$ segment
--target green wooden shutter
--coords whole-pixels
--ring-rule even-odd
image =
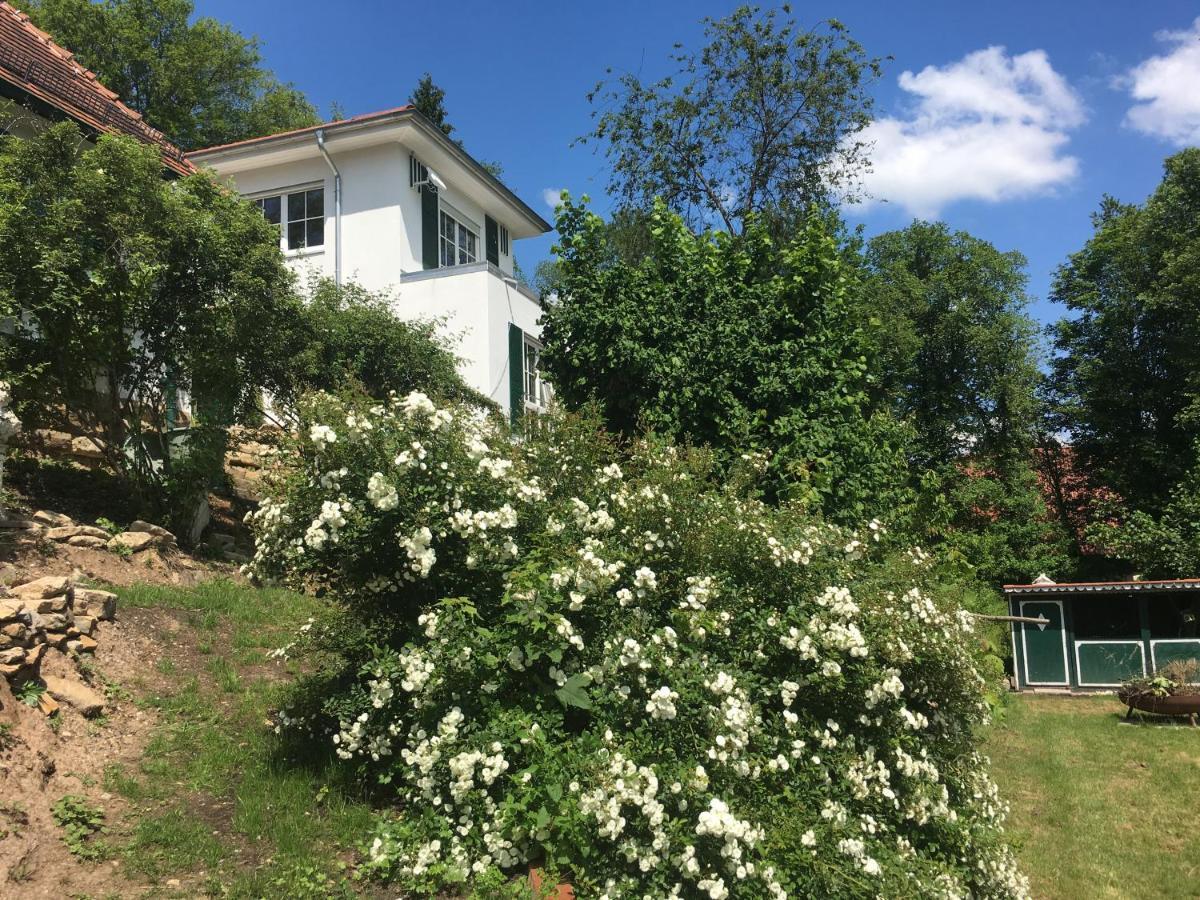
[[[499,232],[498,223],[489,216],[485,216],[485,248],[486,258],[488,262],[496,266],[500,265],[499,240]]]
[[[422,229],[422,261],[425,269],[434,269],[439,267],[439,207],[437,191],[429,185],[421,187]]]
[[[513,426],[519,425],[522,416],[524,404],[524,368],[523,364],[524,334],[515,324],[509,322],[509,370],[510,392],[510,416]]]

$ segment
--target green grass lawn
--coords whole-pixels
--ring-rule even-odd
[[[1056,697],[1023,695],[1014,698],[1002,721],[990,732],[985,749],[992,761],[993,775],[1012,808],[1009,830],[1017,845],[1023,869],[1031,878],[1034,897],[1091,900],[1098,898],[1200,898],[1200,729],[1146,718],[1143,724],[1122,724],[1124,709],[1114,697]]]
[[[372,810],[329,762],[327,747],[285,747],[266,725],[267,714],[278,702],[288,680],[266,653],[286,643],[317,606],[317,600],[284,590],[263,590],[216,580],[190,589],[138,586],[120,588],[122,608],[158,608],[182,623],[175,637],[179,652],[164,655],[145,683],[123,686],[137,703],[156,711],[161,720],[139,764],[108,769],[104,788],[129,800],[133,807],[116,848],[127,871],[159,884],[159,896],[203,896],[245,898],[321,898],[357,895],[341,870],[369,828]]]

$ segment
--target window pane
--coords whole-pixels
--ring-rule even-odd
[[[441,225],[441,232],[444,237],[453,243],[455,234],[455,222],[451,217],[442,212]]]
[[[304,192],[288,194],[287,209],[287,215],[289,223],[305,218],[305,207]]]
[[[441,240],[441,264],[443,267],[455,265],[455,258],[453,245],[444,239]]]
[[[324,242],[324,218],[316,218],[307,220],[306,239],[306,247],[322,246]]]
[[[305,245],[305,223],[302,219],[298,221],[289,221],[287,228],[288,249],[302,249]]]
[[[319,217],[324,218],[323,197],[323,188],[311,190],[306,192],[306,206],[308,218]]]
[[[476,235],[471,232],[466,232],[466,241],[465,241],[467,253],[469,257],[469,261],[474,261],[477,255],[476,246]]]
[[[467,241],[467,236],[468,232],[465,226],[460,224],[458,227],[458,242],[459,246],[465,248]]]
[[[281,198],[278,196],[260,198],[256,203],[262,211],[267,221],[273,224],[279,224],[281,220]]]

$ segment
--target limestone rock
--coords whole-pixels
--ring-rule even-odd
[[[89,459],[99,459],[103,457],[100,448],[92,439],[85,436],[74,437],[71,443],[71,452],[73,456]]]
[[[85,716],[92,717],[101,713],[105,706],[105,698],[89,687],[73,680],[52,675],[45,675],[43,679],[46,685],[47,690],[54,699],[75,707]]]
[[[77,615],[88,616],[104,621],[112,620],[116,616],[117,600],[117,595],[107,591],[83,588],[75,588],[75,611]]]
[[[108,548],[115,550],[119,547],[125,547],[134,552],[145,550],[158,543],[159,539],[154,535],[147,532],[128,531],[116,535],[109,540],[107,544]]]
[[[30,614],[24,601],[16,598],[0,600],[0,622],[19,621],[24,621],[27,625],[30,619]]]
[[[33,514],[32,519],[39,524],[49,527],[60,527],[69,526],[74,524],[73,520],[68,516],[62,513],[44,510],[39,510]]]
[[[104,537],[85,535],[77,535],[68,539],[66,543],[71,546],[84,547],[96,549],[106,548],[108,541],[107,533]]]
[[[128,527],[127,532],[138,532],[151,534],[157,538],[165,545],[172,545],[176,543],[176,536],[168,530],[158,525],[141,520],[136,520]]]
[[[50,528],[46,533],[47,538],[54,541],[65,541],[78,536],[86,536],[106,540],[110,537],[109,533],[98,527],[85,525],[68,525]]]
[[[8,516],[0,515],[0,529],[10,530],[24,532],[35,532],[39,533],[45,528],[42,524],[30,518],[19,516]]]
[[[61,614],[66,613],[68,606],[68,598],[65,594],[61,596],[48,598],[37,601],[35,609],[40,614]]]
[[[75,611],[77,615],[90,616],[100,620],[112,620],[116,615],[117,595],[107,591],[91,589],[77,588],[75,594]]]
[[[15,586],[11,589],[13,594],[20,599],[31,601],[51,598],[66,594],[71,589],[71,579],[67,576],[46,576],[30,582]]]
[[[95,630],[97,623],[97,619],[91,616],[85,616],[75,615],[73,625],[75,630],[82,635],[91,635]]]
[[[20,647],[13,647],[5,650],[0,650],[0,665],[6,665],[21,664],[25,662],[27,654],[26,648]]]

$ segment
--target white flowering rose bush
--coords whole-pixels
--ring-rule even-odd
[[[976,734],[987,715],[968,616],[935,602],[923,553],[888,553],[876,522],[856,533],[823,525],[794,509],[766,506],[745,489],[751,478],[714,484],[703,455],[650,439],[619,449],[586,420],[548,419],[522,441],[512,441],[500,426],[416,394],[383,405],[319,396],[305,405],[305,422],[271,496],[251,518],[259,542],[252,572],[326,592],[332,618],[309,625],[287,652],[308,655],[314,672],[280,722],[324,743],[381,790],[391,809],[364,843],[367,870],[414,891],[484,891],[536,864],[572,884],[582,898],[1011,897],[1027,893],[1002,834],[1003,807],[978,755]]]

